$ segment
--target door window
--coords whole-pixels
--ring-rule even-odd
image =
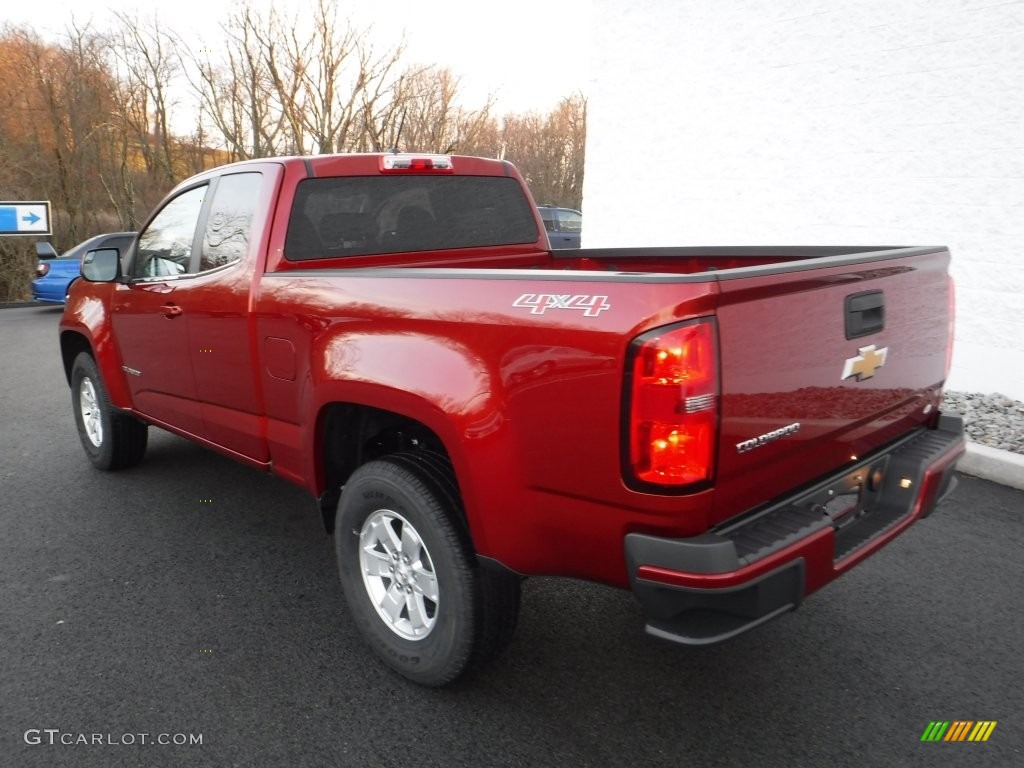
[[[262,175],[258,173],[243,173],[223,176],[218,182],[206,226],[202,246],[199,271],[204,271],[228,265],[242,260],[247,253],[252,220],[261,186]]]
[[[200,213],[208,187],[206,185],[188,190],[172,200],[163,208],[140,236],[131,276],[144,278],[161,277],[175,277],[189,272],[193,242]]]

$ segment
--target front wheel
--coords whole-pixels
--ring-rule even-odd
[[[390,667],[414,682],[439,687],[455,681],[470,665],[497,651],[492,631],[494,603],[487,599],[491,581],[481,571],[460,518],[459,503],[444,467],[412,459],[412,454],[401,454],[363,464],[348,480],[338,506],[335,539],[339,570],[346,601],[355,621],[373,649]],[[501,606],[506,616],[513,615],[506,634],[510,635],[515,613],[508,605]],[[518,609],[518,585],[516,581],[514,608]]]
[[[146,424],[113,408],[104,385],[92,356],[83,352],[77,356],[72,366],[71,381],[73,409],[80,440],[89,459],[98,469],[113,470],[125,468],[135,465],[143,458],[147,445],[148,429]]]

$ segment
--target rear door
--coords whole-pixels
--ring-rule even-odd
[[[203,437],[243,457],[263,462],[269,458],[263,425],[262,407],[257,388],[258,367],[255,354],[250,303],[258,251],[261,245],[281,166],[269,164],[248,165],[245,172],[222,175],[217,179],[208,214],[201,226],[195,275],[186,288],[190,362],[203,421]]]
[[[717,523],[845,466],[927,420],[937,405],[937,389],[945,380],[951,285],[947,276],[949,253],[943,249],[927,252],[916,251],[902,258],[821,269],[763,268],[763,274],[732,279],[723,271],[718,315],[721,362],[721,423],[713,520]]]

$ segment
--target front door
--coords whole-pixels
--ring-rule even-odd
[[[140,234],[129,270],[129,283],[117,287],[113,298],[112,318],[124,368],[135,408],[145,416],[193,435],[203,436],[203,424],[192,367],[187,316],[189,305],[187,288],[198,226],[209,185],[204,184],[182,192],[167,203]]]

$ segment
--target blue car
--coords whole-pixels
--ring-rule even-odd
[[[65,303],[70,283],[80,276],[81,262],[82,258],[87,251],[99,248],[118,248],[123,254],[135,236],[135,232],[118,232],[98,235],[80,243],[58,257],[50,243],[36,243],[36,252],[40,258],[36,268],[37,276],[31,283],[32,296],[35,301],[61,304]]]

